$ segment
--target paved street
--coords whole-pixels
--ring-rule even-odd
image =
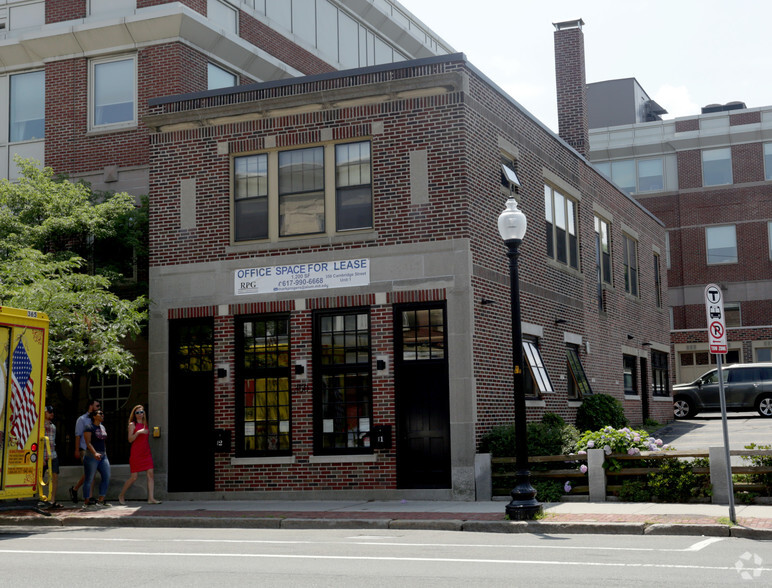
[[[85,569],[92,565],[94,581],[115,587],[169,586],[395,586],[526,586],[549,585],[596,586],[612,582],[617,586],[680,585],[725,586],[729,584],[760,585],[772,582],[772,553],[768,543],[737,538],[666,536],[548,535],[375,530],[118,529],[43,529],[33,533],[0,529],[0,570],[17,586],[70,586],[83,584]]]
[[[685,450],[706,449],[712,446],[723,446],[722,420],[720,413],[701,413],[694,418],[675,421],[659,431],[659,435],[665,443],[670,444],[678,450]],[[741,449],[749,443],[772,445],[772,419],[762,417],[756,412],[743,412],[739,413],[727,413],[730,449]]]

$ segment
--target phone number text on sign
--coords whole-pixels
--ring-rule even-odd
[[[370,285],[370,266],[369,259],[359,259],[323,262],[314,262],[263,267],[238,269],[234,273],[234,290],[236,295],[258,294],[360,286]]]

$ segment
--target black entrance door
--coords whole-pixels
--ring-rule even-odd
[[[441,303],[429,305],[402,305],[395,307],[395,375],[397,430],[397,482],[399,488],[451,488],[448,366],[445,305]]]
[[[168,491],[173,492],[205,492],[214,490],[214,365],[213,361],[214,341],[214,327],[212,319],[170,320],[169,354],[170,360],[169,374]]]

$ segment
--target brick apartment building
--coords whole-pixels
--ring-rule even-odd
[[[87,180],[96,190],[125,191],[137,196],[149,194],[149,132],[143,122],[149,98],[319,73],[449,53],[449,48],[398,3],[384,0],[372,3],[355,0],[179,0],[0,0],[0,170],[0,177],[17,177],[14,155],[33,158],[72,178]],[[139,340],[134,351],[139,362],[130,382],[115,377],[91,383],[90,394],[103,398],[112,423],[122,423],[132,404],[147,403],[147,344]],[[72,422],[82,411],[83,397],[72,406],[56,402],[60,448],[70,446]],[[127,459],[128,445],[122,435],[110,439],[113,461]],[[64,461],[71,459],[72,450],[61,451]],[[149,399],[152,409],[160,399]]]
[[[606,180],[592,165],[519,106],[460,55],[456,54],[151,100],[144,124],[150,128],[151,258],[150,399],[166,430],[161,471],[169,492],[242,497],[312,495],[317,496],[475,498],[474,458],[479,437],[494,426],[513,421],[511,330],[507,257],[496,227],[515,175],[521,185],[517,197],[530,223],[519,258],[529,420],[537,420],[548,410],[572,420],[586,393],[610,393],[622,401],[633,424],[649,416],[665,422],[672,413],[668,371],[669,340],[662,222]],[[216,429],[217,446],[201,432]]]
[[[586,85],[589,134],[589,159],[624,191],[632,195],[667,225],[666,262],[670,303],[672,375],[675,382],[691,382],[717,362],[708,349],[704,288],[709,283],[717,283],[723,288],[729,348],[725,363],[772,361],[772,106],[749,108],[742,102],[705,106],[700,114],[661,121],[664,109],[650,98],[634,77]],[[583,55],[563,62],[568,69],[583,60]],[[563,106],[568,109],[572,103],[563,99]]]

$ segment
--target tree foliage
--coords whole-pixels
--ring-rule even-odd
[[[50,318],[49,351],[49,378],[58,381],[71,374],[109,374],[126,376],[130,374],[135,359],[122,343],[140,332],[146,317],[147,299],[143,296],[128,299],[111,290],[118,275],[100,275],[92,272],[87,259],[89,247],[100,240],[114,238],[124,231],[126,221],[137,215],[133,197],[125,193],[104,196],[97,202],[88,186],[56,178],[50,168],[39,169],[33,161],[16,159],[22,175],[17,181],[0,180],[0,304],[45,312]]]

